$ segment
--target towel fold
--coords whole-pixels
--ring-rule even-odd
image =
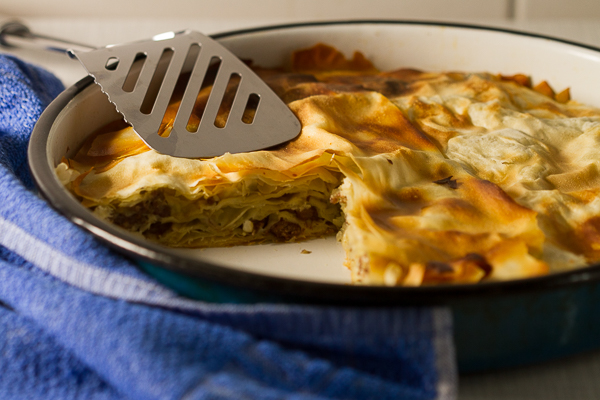
[[[147,276],[129,260],[115,252],[53,210],[36,194],[26,159],[27,142],[33,126],[43,110],[64,87],[52,74],[10,56],[0,54],[0,397],[4,399],[375,399],[453,399],[456,394],[456,375],[450,310],[443,308],[364,308],[278,304],[221,304],[202,302],[184,298]]]

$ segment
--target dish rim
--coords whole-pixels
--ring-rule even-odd
[[[600,264],[594,264],[578,269],[537,277],[507,281],[413,287],[398,287],[351,285],[286,278],[239,270],[231,267],[185,257],[174,250],[143,239],[132,236],[112,225],[95,217],[75,200],[58,182],[47,157],[50,130],[56,118],[69,102],[94,81],[88,76],[66,89],[47,107],[33,129],[28,149],[28,160],[32,175],[41,195],[59,212],[115,249],[129,256],[188,277],[231,287],[308,303],[324,303],[354,305],[418,305],[445,304],[468,297],[511,296],[523,293],[540,292],[582,284],[591,284],[600,281]],[[491,31],[526,37],[543,39],[587,49],[600,53],[600,48],[567,40],[539,34],[473,24],[412,20],[336,20],[273,25],[229,31],[210,35],[216,39],[220,39],[260,32],[321,26],[364,24],[431,26]]]

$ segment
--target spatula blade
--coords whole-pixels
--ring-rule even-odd
[[[130,125],[148,146],[160,153],[177,157],[194,158],[207,158],[225,154],[255,151],[282,144],[297,137],[301,130],[300,122],[289,108],[262,79],[257,76],[248,66],[215,40],[195,31],[159,35],[151,40],[110,46],[96,50],[83,52],[75,51],[71,52],[83,65]],[[190,116],[208,69],[210,60],[218,60],[219,68],[203,115],[197,127],[189,127]],[[183,72],[189,74],[189,79],[170,133],[165,137],[158,134],[165,112]],[[216,126],[216,116],[230,79],[235,76],[239,78],[237,89],[225,126]],[[191,50],[196,45],[200,53],[194,58],[190,59]]]

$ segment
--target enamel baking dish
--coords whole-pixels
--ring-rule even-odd
[[[356,286],[349,284],[349,274],[342,265],[344,253],[334,238],[291,244],[247,246],[226,249],[182,250],[165,248],[132,235],[95,217],[64,189],[53,171],[64,155],[72,155],[90,133],[119,116],[91,78],[85,78],[65,91],[47,108],[33,131],[29,151],[30,166],[41,193],[53,207],[116,249],[132,257],[146,271],[184,295],[203,300],[222,302],[251,302],[266,301],[375,306],[447,306],[453,309],[456,347],[460,371],[465,372],[487,370],[541,361],[600,347],[600,266],[592,266],[571,272],[531,279],[498,283],[413,288]],[[355,21],[305,24],[261,28],[227,33],[214,36],[237,55],[266,67],[284,64],[292,50],[324,42],[334,46],[349,55],[358,49],[381,70],[405,67],[436,71],[459,70],[511,74],[522,73],[532,76],[534,83],[547,79],[558,90],[569,87],[573,99],[600,107],[600,50],[551,38],[503,30],[461,25],[398,21]]]

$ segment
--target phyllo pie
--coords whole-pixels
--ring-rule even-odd
[[[427,72],[404,68],[380,72],[359,52],[349,59],[332,47],[321,44],[293,53],[290,65],[279,68],[253,67],[299,118],[303,128],[298,138],[282,146],[262,151],[225,155],[209,159],[183,159],[166,156],[149,149],[124,122],[112,122],[90,137],[75,156],[57,165],[56,172],[66,187],[99,217],[163,245],[177,247],[209,247],[306,240],[337,233],[355,284],[422,285],[518,279],[581,267],[600,260],[600,111],[571,100],[567,89],[557,94],[545,81],[534,86],[525,75],[502,76],[489,73]],[[199,100],[208,94],[201,90]],[[168,130],[168,120],[161,129]]]

